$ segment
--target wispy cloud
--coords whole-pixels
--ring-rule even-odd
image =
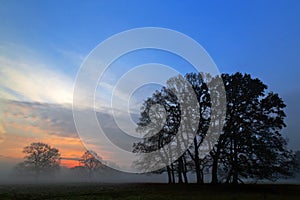
[[[28,101],[44,102],[53,103],[72,103],[73,82],[71,78],[57,71],[51,69],[45,64],[41,63],[37,63],[25,60],[12,60],[6,57],[0,56],[0,91],[2,98],[5,98],[13,100]]]
[[[6,133],[2,124],[2,122],[0,122],[0,143],[4,141],[4,139],[5,133]]]
[[[63,157],[80,157],[85,150],[75,128],[71,108],[57,104],[53,104],[32,102],[25,102],[6,100],[1,100],[0,104],[1,122],[1,136],[3,139],[1,146],[1,154],[4,155],[16,158],[23,158],[22,149],[23,147],[33,142],[44,142],[50,144],[50,145],[59,149]]]

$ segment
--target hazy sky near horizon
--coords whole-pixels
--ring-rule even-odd
[[[74,125],[66,122],[72,120],[69,111],[64,112],[72,102],[74,80],[82,62],[89,52],[101,42],[114,34],[134,28],[145,27],[162,27],[179,31],[191,37],[203,46],[211,56],[222,73],[244,72],[258,78],[268,85],[270,90],[278,93],[283,98],[287,105],[287,128],[283,131],[290,141],[290,148],[299,149],[300,137],[298,133],[300,92],[299,78],[300,68],[300,1],[295,0],[285,1],[154,1],[42,1],[29,1],[0,0],[0,98],[5,100],[0,111],[0,137],[1,155],[20,159],[22,147],[33,141],[43,139],[52,145],[61,147],[63,156],[75,158],[81,155],[83,148],[78,138],[74,137]],[[121,60],[115,64],[107,75],[105,84],[99,87],[99,102],[108,101],[111,88],[121,73],[139,64],[150,62],[167,63],[182,73],[189,72],[191,68],[183,61],[162,52],[138,52]],[[136,94],[138,98],[131,100],[134,104],[141,99],[140,95],[152,92],[153,87]],[[119,93],[120,102],[125,101]],[[109,153],[104,153],[104,157],[109,158]],[[59,106],[64,108],[60,114]]]

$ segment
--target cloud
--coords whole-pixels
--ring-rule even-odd
[[[73,118],[73,115],[71,106],[36,102],[24,102],[8,100],[2,100],[1,103],[0,111],[3,115],[1,119],[5,133],[4,146],[1,147],[4,148],[8,155],[16,155],[21,156],[22,147],[31,143],[39,141],[45,142],[62,150],[64,157],[78,157],[85,151],[82,144],[82,140],[87,147],[87,148],[93,150],[95,149],[98,154],[106,160],[113,162],[117,160],[125,160],[112,150],[112,144],[113,144],[127,151],[132,151],[132,146],[134,142],[137,142],[136,138],[130,136],[124,133],[116,124],[112,115],[106,112],[95,112],[100,125],[106,136],[99,134],[99,129],[97,124],[85,124],[83,128],[88,131],[88,135],[78,135]],[[92,111],[84,109],[79,111],[83,116],[88,112]],[[105,138],[103,137],[108,137],[111,143],[104,142]],[[131,163],[126,164],[131,165]]]
[[[48,67],[43,64],[37,63],[23,62],[11,60],[4,57],[0,57],[0,90],[2,97],[13,100],[30,101],[44,102],[53,103],[72,103],[72,99],[73,83],[71,79],[67,76],[54,70],[50,70]]]
[[[61,66],[48,63],[55,63],[55,61],[50,62],[45,59],[40,54],[29,48],[11,43],[0,43],[0,98],[18,101],[37,102],[55,104],[72,104],[75,78],[70,75],[73,69],[68,69],[63,72],[59,69],[64,66]],[[128,103],[141,101],[141,97],[136,100],[135,94],[129,98],[127,89],[131,86],[136,85],[150,75],[148,73],[138,75],[133,78],[126,79],[126,84],[122,84],[115,88],[116,84],[123,74],[119,71],[126,73],[131,72],[124,68],[124,63],[119,64],[111,67],[107,70],[101,78],[101,82],[95,91],[95,110],[106,111],[111,107],[111,99],[114,89],[114,98],[118,108],[124,112],[128,112]],[[76,88],[77,94],[77,100],[75,105],[85,109],[94,108],[93,102],[94,98],[94,94],[87,94],[88,88],[96,86],[99,78],[99,69],[95,66],[90,72],[81,71],[84,77],[80,81],[80,88]],[[83,60],[83,56],[77,52],[64,50],[54,47],[56,51],[65,59],[77,65]],[[89,61],[90,65],[96,66],[102,63],[98,59]],[[138,109],[131,109],[130,112],[138,113]],[[134,75],[134,73],[128,73]]]
[[[55,103],[72,103],[73,82],[73,78],[60,71],[58,66],[46,64],[50,62],[42,61],[42,56],[33,50],[20,45],[16,45],[12,43],[0,43],[0,92],[1,98],[13,100],[38,102]]]
[[[73,121],[71,108],[57,104],[51,104],[35,102],[23,102],[7,100],[2,100],[0,108],[1,118],[1,124],[4,131],[4,138],[1,147],[2,154],[18,158],[23,157],[22,150],[23,147],[28,145],[33,142],[42,142],[50,144],[50,145],[59,149],[63,156],[69,156],[73,155],[79,157],[85,150],[77,133]]]
[[[48,143],[53,146],[58,147],[63,151],[65,157],[72,157],[75,155],[79,155],[83,148],[80,138],[75,127],[72,110],[73,96],[73,86],[75,78],[68,75],[59,70],[58,66],[53,65],[48,62],[42,62],[33,56],[38,54],[30,49],[22,48],[14,52],[19,46],[12,44],[0,44],[0,52],[9,47],[12,54],[6,53],[0,54],[0,93],[2,101],[0,103],[0,141],[6,144],[1,148],[9,155],[13,155],[20,156],[22,148],[30,143],[39,141]],[[96,91],[96,116],[106,136],[99,135],[99,126],[87,123],[83,128],[90,133],[84,142],[91,144],[87,148],[96,148],[98,154],[106,160],[113,159],[112,161],[126,159],[112,151],[111,145],[114,144],[124,150],[131,151],[133,143],[138,141],[135,138],[126,134],[117,126],[111,112],[110,105],[111,95],[114,87],[121,75],[117,73],[119,68],[108,72]],[[83,78],[79,90],[78,96],[80,99],[80,107],[75,107],[83,117],[86,112],[94,112],[94,107],[90,101],[94,94],[85,95],[86,88],[96,85],[97,78],[97,67],[92,71],[88,71]],[[139,76],[128,81],[122,89],[116,89],[114,94],[119,107],[114,112],[119,118],[124,119],[128,117],[128,111],[127,107],[129,100],[126,92],[129,86],[142,81],[144,76]],[[59,52],[75,62],[78,62],[76,53],[64,51]],[[140,97],[137,101],[133,95],[133,103],[140,102]],[[98,59],[97,62],[92,60],[91,65],[99,64]],[[106,137],[112,142],[110,144],[105,143]],[[20,52],[20,56],[16,55]]]
[[[36,102],[24,102],[4,100],[2,102],[2,112],[4,115],[2,118],[3,123],[6,126],[12,125],[13,126],[21,126],[35,128],[35,127],[46,132],[51,135],[56,135],[62,137],[70,137],[74,138],[78,137],[74,124],[73,120],[72,111],[70,106],[65,106],[57,104],[42,103]]]
[[[78,65],[78,66],[83,62],[84,58],[84,56],[82,54],[75,51],[62,49],[63,48],[55,48],[58,53],[60,54],[69,61],[73,64]]]

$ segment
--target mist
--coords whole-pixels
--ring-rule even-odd
[[[54,174],[42,174],[37,178],[31,175],[20,175],[15,171],[15,167],[14,163],[1,163],[0,174],[1,179],[0,180],[0,184],[3,185],[10,184],[8,185],[17,184],[34,184],[49,183],[53,184],[58,183],[115,183],[163,183],[167,182],[165,174],[138,174],[126,173],[114,170],[110,172],[104,172],[94,173],[91,177],[86,173],[83,172],[81,173],[73,169],[62,167]]]

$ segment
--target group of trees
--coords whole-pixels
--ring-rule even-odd
[[[23,153],[27,155],[24,157],[24,161],[20,163],[16,167],[16,172],[19,174],[32,176],[38,179],[41,176],[45,176],[54,175],[60,168],[61,156],[58,149],[54,148],[47,144],[39,142],[31,143],[30,145],[23,148]],[[96,172],[104,168],[105,168],[100,157],[93,151],[87,150],[81,157],[78,161],[79,161],[80,165],[72,168],[75,170],[79,169],[90,177]]]
[[[149,98],[143,104],[137,130],[146,136],[143,140],[133,145],[133,152],[141,156],[137,159],[134,166],[147,172],[155,168],[154,173],[167,173],[169,183],[188,183],[189,174],[195,173],[196,183],[205,183],[205,177],[210,177],[210,182],[214,184],[221,183],[243,183],[247,178],[253,181],[265,179],[274,181],[279,178],[292,176],[297,168],[296,154],[287,148],[287,141],[279,132],[286,126],[284,122],[285,114],[284,110],[286,106],[277,93],[267,92],[267,86],[258,79],[246,74],[236,73],[231,75],[225,74],[216,77],[206,74],[189,73],[184,77],[173,77],[167,81],[167,86],[156,92]],[[54,173],[59,169],[61,157],[58,149],[43,143],[32,143],[31,145],[24,147],[25,160],[16,167],[17,171],[38,177],[42,174],[49,174]],[[79,160],[80,165],[73,168],[77,170],[82,170],[91,178],[96,171],[106,168],[99,156],[93,151],[86,151]],[[196,133],[192,138],[190,132]],[[165,166],[160,169],[156,166]],[[155,154],[148,154],[152,152],[158,152]],[[167,151],[163,147],[168,146]],[[223,88],[225,93],[221,93]]]
[[[156,92],[145,101],[141,110],[141,115],[138,125],[137,131],[144,133],[148,137],[144,137],[143,141],[133,144],[133,152],[141,156],[135,163],[136,167],[146,171],[160,162],[166,163],[166,167],[155,171],[155,173],[167,173],[169,183],[178,183],[188,182],[188,172],[194,172],[197,183],[205,183],[205,174],[209,175],[211,183],[243,183],[246,179],[257,180],[266,179],[274,181],[279,178],[292,176],[297,166],[294,152],[287,149],[287,142],[280,132],[286,125],[284,121],[285,115],[284,110],[286,106],[277,93],[267,92],[267,86],[258,79],[246,74],[236,73],[231,75],[227,74],[215,77],[205,74],[188,73],[184,78],[179,76],[167,80],[167,86]],[[199,105],[194,107],[183,111],[182,107],[190,104],[192,96],[189,87],[193,88]],[[188,135],[190,131],[196,131],[195,136],[188,147],[181,144],[186,141],[182,139],[184,135]],[[167,162],[178,150],[178,145],[182,149],[187,149],[182,154],[177,156],[177,161]],[[168,152],[162,151],[155,156],[147,153],[162,149],[166,144],[171,147]],[[157,122],[165,121],[157,133],[153,134],[157,128]],[[197,124],[196,128],[186,128],[190,124]],[[226,101],[226,109],[222,109],[221,103]],[[226,95],[220,93],[224,87]],[[175,94],[181,94],[180,99]]]

